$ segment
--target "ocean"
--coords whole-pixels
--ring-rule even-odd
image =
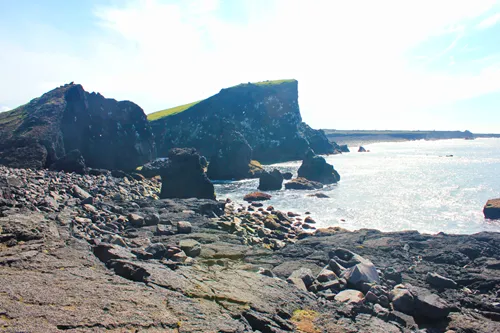
[[[322,190],[310,191],[289,190],[269,191],[272,197],[265,205],[272,205],[278,210],[295,212],[305,217],[305,211],[317,222],[316,228],[338,226],[350,230],[368,228],[386,231],[416,230],[420,232],[434,234],[439,232],[459,234],[469,234],[485,231],[500,231],[500,220],[494,221],[484,219],[482,209],[488,199],[500,197],[500,139],[481,139],[472,140],[455,139],[457,140],[390,142],[375,143],[363,146],[371,152],[358,154],[357,147],[350,147],[351,152],[337,155],[324,156],[328,163],[332,164],[341,176],[341,181],[337,184],[325,186]],[[238,203],[245,203],[242,199],[244,195],[257,190],[258,179],[230,182],[220,182],[215,184],[217,199],[229,198]],[[276,168],[283,172],[290,171],[296,176],[301,161],[288,162],[265,166],[269,170]],[[321,199],[307,195],[316,192],[325,193],[330,198]]]

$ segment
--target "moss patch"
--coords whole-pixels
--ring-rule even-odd
[[[18,127],[20,123],[21,123],[25,116],[25,110],[24,106],[21,106],[11,111],[1,112],[0,115],[0,128],[4,128],[6,130],[13,130]]]
[[[321,331],[314,325],[314,321],[316,320],[319,315],[316,311],[310,310],[303,310],[299,309],[295,310],[291,319],[292,322],[296,327],[299,332],[306,333],[320,333]]]

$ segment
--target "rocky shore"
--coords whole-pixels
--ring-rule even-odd
[[[157,178],[115,178],[111,174],[83,175],[43,170],[0,168],[0,332],[308,332],[500,332],[500,234],[486,232],[473,235],[427,235],[412,231],[386,233],[365,229],[352,232],[337,228],[315,230],[313,220],[304,212],[284,212],[261,201],[249,200],[249,204],[239,205],[225,200],[197,199],[160,199],[161,181]]]

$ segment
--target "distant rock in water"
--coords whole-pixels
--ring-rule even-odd
[[[235,131],[241,134],[252,150],[252,159],[267,163],[302,159],[307,149],[311,148],[320,154],[334,153],[338,149],[337,145],[329,142],[323,131],[311,129],[308,125],[302,122],[298,101],[298,82],[294,80],[284,80],[280,81],[270,81],[254,84],[243,84],[222,90],[217,94],[205,100],[182,107],[162,111],[148,115],[156,140],[158,151],[158,156],[165,156],[169,149],[175,147],[194,147],[203,155],[210,158],[219,155],[221,135],[229,131]]]
[[[234,131],[224,131],[220,136],[218,143],[218,149],[214,155],[210,158],[210,162],[208,166],[207,174],[210,179],[223,180],[236,180],[248,178],[252,178],[254,176],[250,172],[250,163],[252,159],[252,149],[241,133]]]
[[[339,146],[339,150],[342,152],[350,152],[350,151],[347,144],[343,145],[341,145]]]
[[[213,184],[209,180],[200,163],[200,155],[192,148],[174,148],[168,152],[168,163],[166,167],[161,170],[162,186],[160,196],[161,199],[170,198],[188,198],[215,199],[215,193]]]
[[[258,189],[262,191],[275,190],[279,190],[282,188],[283,180],[283,176],[279,170],[275,169],[270,172],[264,171],[261,175],[259,179],[259,184]]]
[[[494,199],[488,200],[486,204],[483,209],[483,211],[485,218],[492,219],[500,219],[500,198],[496,199]]]
[[[340,180],[340,176],[331,164],[328,164],[324,158],[315,154],[313,150],[309,150],[306,155],[301,165],[298,170],[298,177],[306,178],[306,179],[322,183],[323,184],[330,184],[338,182]]]
[[[32,168],[47,168],[73,150],[79,150],[87,166],[92,168],[132,170],[152,159],[155,154],[155,145],[151,128],[142,109],[132,102],[107,99],[99,94],[86,92],[81,85],[69,84],[53,90],[11,111],[0,113],[0,163],[11,167]]]
[[[362,146],[360,146],[358,150],[358,152],[370,152],[368,151]]]

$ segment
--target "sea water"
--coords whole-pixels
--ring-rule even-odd
[[[338,226],[351,230],[370,228],[385,231],[416,230],[426,233],[435,233],[439,232],[469,234],[484,231],[500,231],[500,220],[494,221],[484,219],[483,207],[488,199],[500,197],[500,139],[488,139],[396,142],[376,143],[364,146],[371,152],[357,153],[357,147],[350,147],[352,152],[336,155],[325,156],[328,163],[333,164],[341,176],[341,181],[337,184],[325,186],[322,190],[309,191],[291,190],[269,191],[272,197],[265,205],[271,205],[280,210],[300,213],[304,218],[306,211],[317,222],[316,227]],[[243,196],[248,193],[257,190],[258,179],[231,182],[220,182],[215,185],[218,199],[230,198],[238,203],[243,203]],[[301,160],[265,166],[269,170],[276,168],[283,172],[290,171],[296,176]],[[320,191],[330,197],[323,199],[309,196]]]

